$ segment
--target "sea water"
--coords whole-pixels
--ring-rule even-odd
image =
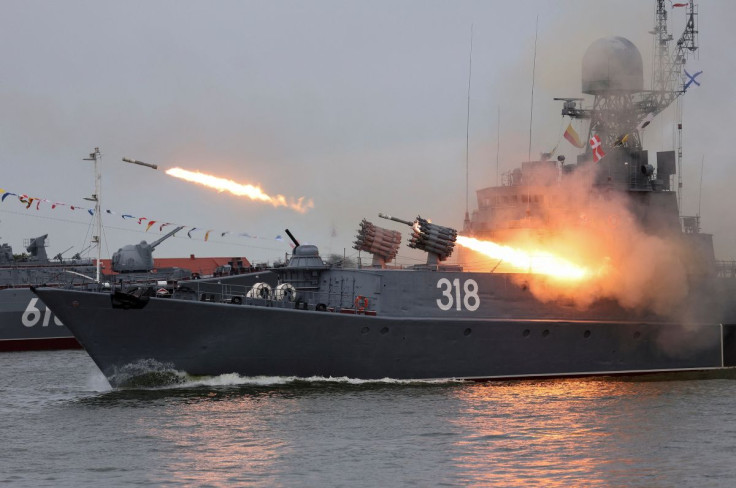
[[[168,386],[112,389],[84,351],[0,353],[0,483],[24,486],[125,486],[129,485],[254,486],[547,486],[736,487],[736,380],[647,381],[604,378],[492,382],[456,382],[358,381],[345,378],[246,378],[235,375],[206,378],[184,378]]]

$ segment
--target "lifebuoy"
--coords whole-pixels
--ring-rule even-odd
[[[358,312],[364,312],[368,306],[368,301],[367,297],[361,296],[360,295],[356,297],[355,302],[355,307]]]

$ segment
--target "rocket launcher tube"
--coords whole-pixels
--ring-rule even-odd
[[[148,163],[141,161],[132,159],[130,158],[124,157],[123,156],[122,161],[147,167],[148,167],[155,170],[158,168],[156,164]]]
[[[414,222],[412,222],[395,217],[386,214],[380,213],[379,212],[379,217],[382,218],[405,224],[405,225],[412,226],[414,225]]]

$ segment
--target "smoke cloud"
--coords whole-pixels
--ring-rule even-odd
[[[462,264],[469,269],[500,272],[513,272],[518,283],[526,283],[536,298],[544,302],[563,300],[585,310],[598,300],[614,300],[627,309],[653,312],[663,315],[682,315],[681,305],[690,292],[695,277],[709,271],[709,263],[699,258],[693,247],[676,232],[650,228],[642,224],[642,216],[626,193],[594,189],[596,165],[580,165],[574,174],[563,177],[557,184],[530,186],[530,199],[545,202],[525,217],[525,203],[515,209],[523,218],[511,221],[511,228],[497,232],[493,240],[531,253],[548,252],[586,268],[590,272],[584,280],[562,280],[510,268],[501,261],[480,258],[477,253],[466,251],[461,254]],[[649,222],[660,222],[667,217],[651,205],[645,218]],[[548,178],[557,178],[553,172]]]

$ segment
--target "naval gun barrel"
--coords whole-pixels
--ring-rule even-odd
[[[125,157],[124,158],[123,156],[122,161],[143,166],[148,167],[155,170],[158,168],[156,164],[148,163],[141,161]]]
[[[394,221],[405,224],[405,225],[412,226],[414,225],[414,222],[405,220],[385,214],[379,212],[378,216],[385,219]]]
[[[300,244],[289,230],[290,229],[285,229],[285,231],[288,236],[292,241],[297,248]]]
[[[161,243],[165,240],[174,235],[175,233],[184,228],[184,226],[178,226],[173,230],[168,233],[150,244],[150,249],[152,250],[154,249]]]

